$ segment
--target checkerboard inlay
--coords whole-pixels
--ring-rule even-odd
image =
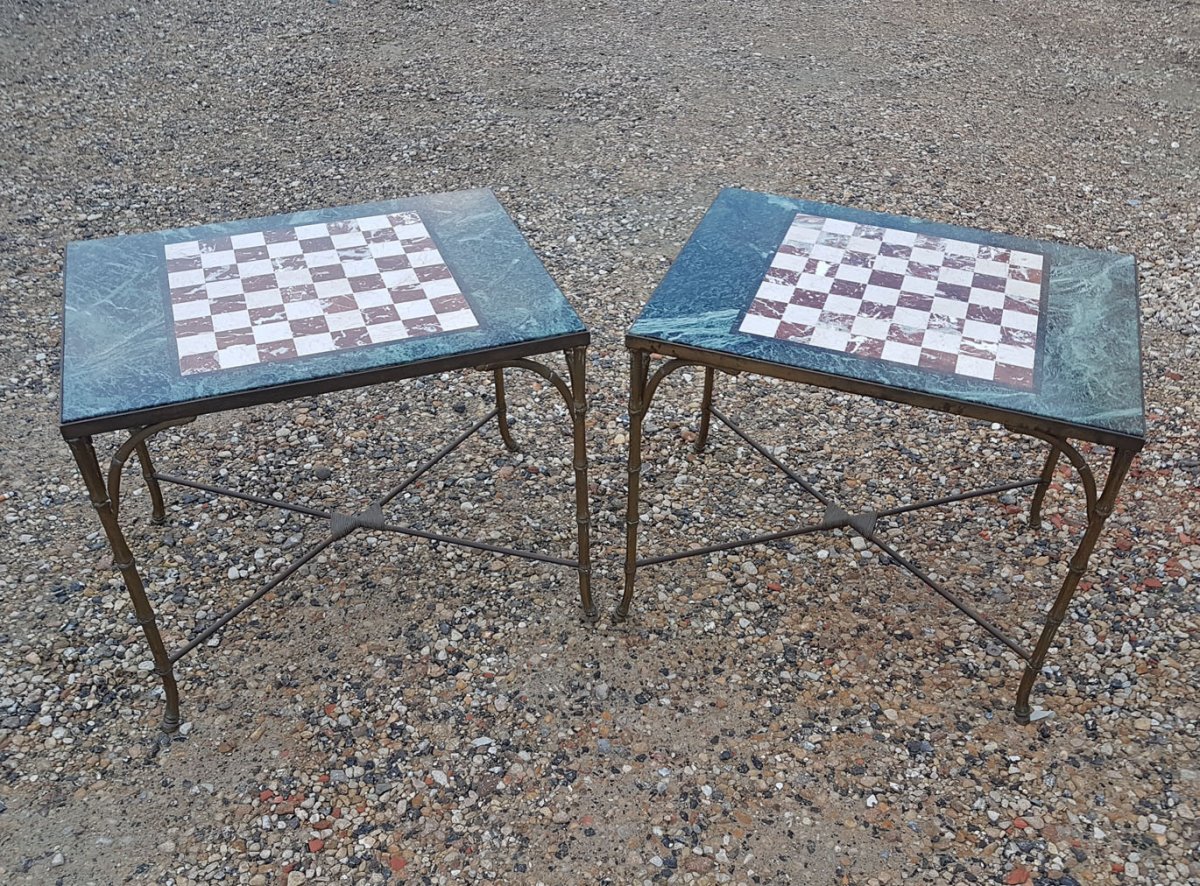
[[[1033,390],[1044,265],[1043,255],[798,213],[739,327],[739,331],[936,371],[986,380],[1017,389]]]
[[[164,246],[180,371],[185,376],[477,327],[477,319],[417,212],[405,212],[183,242]]]

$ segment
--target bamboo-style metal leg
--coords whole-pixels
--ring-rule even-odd
[[[576,516],[578,539],[578,568],[581,604],[586,618],[590,621],[596,620],[597,612],[591,593],[589,488],[587,475],[588,463],[586,443],[586,418],[587,406],[586,383],[586,347],[581,347],[565,351],[572,394],[571,410],[574,442],[573,462],[575,474]]]
[[[494,372],[496,403],[497,419],[500,435],[507,449],[514,452],[519,449],[512,436],[508,423],[504,374],[502,368],[495,368]]]
[[[88,491],[93,506],[97,512],[114,555],[114,563],[121,573],[134,606],[137,622],[141,626],[152,653],[155,674],[162,680],[165,697],[165,709],[161,727],[164,732],[171,733],[177,730],[180,723],[178,691],[171,662],[156,623],[153,609],[149,601],[133,555],[121,530],[99,466],[91,437],[81,437],[68,441]]]
[[[702,452],[705,447],[709,433],[714,385],[715,370],[711,367],[705,367],[705,374],[698,433],[694,448],[696,453]]]
[[[1065,616],[1077,586],[1084,572],[1106,520],[1113,511],[1118,491],[1135,455],[1134,451],[1117,449],[1113,453],[1112,462],[1105,482],[1103,491],[1089,517],[1086,531],[1070,563],[1067,575],[1046,619],[1045,625],[1023,674],[1017,696],[1015,715],[1017,721],[1023,724],[1030,721],[1030,693],[1038,677],[1054,637]]]
[[[614,615],[614,620],[621,621],[627,618],[632,600],[637,567],[637,542],[640,508],[640,487],[642,432],[643,421],[648,405],[646,394],[650,358],[647,352],[632,350],[630,354],[631,363],[630,372],[628,482],[626,528],[626,553],[624,591],[621,601]]]
[[[165,523],[165,504],[159,483],[156,477],[150,454],[146,442],[143,440],[137,444],[136,450],[139,460],[143,477],[148,487],[152,502],[152,521],[159,526]]]
[[[586,420],[587,403],[586,392],[586,346],[564,351],[568,370],[568,379],[564,380],[561,375],[536,361],[522,358],[508,360],[501,364],[490,364],[482,368],[497,371],[504,368],[523,369],[539,375],[552,385],[563,398],[571,415],[574,446],[573,458],[576,492],[576,519],[578,531],[578,558],[574,563],[529,552],[519,552],[455,540],[456,543],[488,550],[498,550],[532,559],[574,566],[579,573],[581,605],[588,620],[595,620],[596,609],[591,592],[589,492],[587,478]],[[391,531],[404,531],[416,534],[413,530],[387,526]],[[383,500],[390,500],[391,494]]]
[[[1062,452],[1057,446],[1052,444],[1051,449],[1047,456],[1040,478],[1033,495],[1029,515],[1029,526],[1036,529],[1040,527],[1041,519],[1041,508]]]

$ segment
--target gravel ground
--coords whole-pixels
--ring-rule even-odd
[[[1197,457],[1200,8],[1193,0],[784,4],[758,2],[541,4],[506,2],[17,2],[0,0],[0,497],[6,525],[0,560],[0,875],[6,883],[594,882],[765,883],[1194,883],[1200,880],[1200,645],[1200,462]],[[158,739],[159,693],[130,607],[55,425],[63,245],[77,239],[465,187],[492,186],[594,333],[589,421],[599,605],[610,611],[619,591],[628,390],[621,336],[720,186],[738,185],[1139,254],[1150,437],[1033,699],[1053,714],[1022,728],[1010,716],[1019,662],[903,573],[837,535],[645,569],[629,623],[583,625],[571,572],[362,532],[341,543],[180,667],[186,727],[174,740]],[[487,378],[443,377],[201,420],[155,443],[160,466],[267,494],[291,486],[307,501],[351,507],[488,406]],[[1041,462],[1038,448],[987,425],[743,377],[720,380],[719,402],[820,485],[860,503],[1030,475]],[[517,457],[489,430],[398,505],[398,515],[556,553],[569,548],[572,506],[566,417],[553,391],[512,378]],[[177,644],[246,594],[324,527],[172,488],[168,526],[150,526],[148,499],[131,478],[125,519],[168,639]],[[649,419],[645,551],[780,527],[814,512],[726,430],[716,427],[708,454],[691,455],[700,379],[679,375],[663,386]],[[1060,470],[1038,533],[1023,526],[1026,497],[972,502],[889,527],[904,549],[1026,638],[1061,577],[1083,517],[1075,477]]]

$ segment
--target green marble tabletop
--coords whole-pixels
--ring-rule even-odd
[[[628,346],[703,358],[704,352],[736,358],[750,368],[827,386],[1011,423],[1014,427],[1043,428],[1102,443],[1141,448],[1145,434],[1135,259],[1131,256],[728,188],[715,200],[627,335]]]
[[[62,432],[68,436],[118,428],[486,362],[489,358],[534,354],[588,343],[586,330],[490,190],[473,190],[71,243],[66,254],[61,412]]]

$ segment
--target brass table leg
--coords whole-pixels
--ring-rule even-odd
[[[115,565],[120,571],[134,606],[137,622],[141,627],[152,652],[155,673],[161,679],[165,695],[165,709],[161,727],[164,732],[171,733],[178,729],[180,723],[178,691],[171,662],[157,626],[153,609],[149,601],[133,555],[121,530],[99,466],[91,437],[84,437],[67,440],[88,491],[93,506],[96,510],[112,549]],[[154,497],[156,483],[151,487],[156,517],[162,510],[161,492]]]
[[[626,533],[626,553],[623,596],[613,617],[616,622],[627,619],[632,600],[637,567],[637,541],[640,506],[640,487],[642,432],[643,419],[648,407],[646,392],[649,367],[649,353],[633,350],[630,354],[629,440]]]
[[[152,521],[157,525],[165,524],[165,505],[160,486],[155,474],[153,465],[146,442],[142,440],[137,445],[136,450],[140,464],[143,477],[147,485],[152,500]]]
[[[575,474],[576,517],[578,540],[578,570],[581,604],[587,619],[593,622],[597,616],[597,611],[591,595],[590,522],[586,428],[587,398],[586,391],[586,346],[565,351],[572,397],[569,407],[571,412],[574,444],[573,463]]]
[[[497,420],[500,434],[507,449],[514,452],[518,450],[508,425],[504,374],[502,368],[495,368],[494,373],[496,400]]]
[[[1041,508],[1060,457],[1061,451],[1057,445],[1052,444],[1051,449],[1047,456],[1039,481],[1035,489],[1030,507],[1029,524],[1032,528],[1039,528],[1041,521]]]
[[[1030,721],[1030,708],[1029,697],[1034,684],[1039,675],[1053,639],[1064,618],[1079,581],[1086,570],[1089,560],[1106,520],[1113,511],[1118,491],[1135,455],[1132,450],[1114,449],[1111,465],[1102,492],[1093,509],[1089,509],[1087,529],[1070,563],[1067,575],[1046,619],[1046,623],[1024,671],[1017,695],[1015,714],[1017,721],[1024,724]],[[1043,478],[1052,470],[1058,456],[1057,448],[1047,460],[1047,469],[1043,471]],[[1040,497],[1036,501],[1040,507]]]
[[[573,452],[573,464],[575,473],[576,519],[578,536],[578,559],[572,564],[578,570],[581,605],[588,620],[595,620],[597,612],[591,593],[589,490],[587,478],[586,418],[587,406],[586,379],[586,345],[564,351],[569,376],[565,381],[558,373],[532,359],[518,358],[478,368],[493,370],[497,381],[497,414],[502,416],[501,408],[503,392],[502,369],[509,368],[529,370],[552,384],[563,398],[572,420]],[[500,425],[504,434],[507,425],[502,419]]]
[[[713,395],[715,370],[711,367],[705,367],[705,374],[701,407],[701,412],[697,437],[694,448],[695,453],[701,453],[705,448],[709,433]]]

